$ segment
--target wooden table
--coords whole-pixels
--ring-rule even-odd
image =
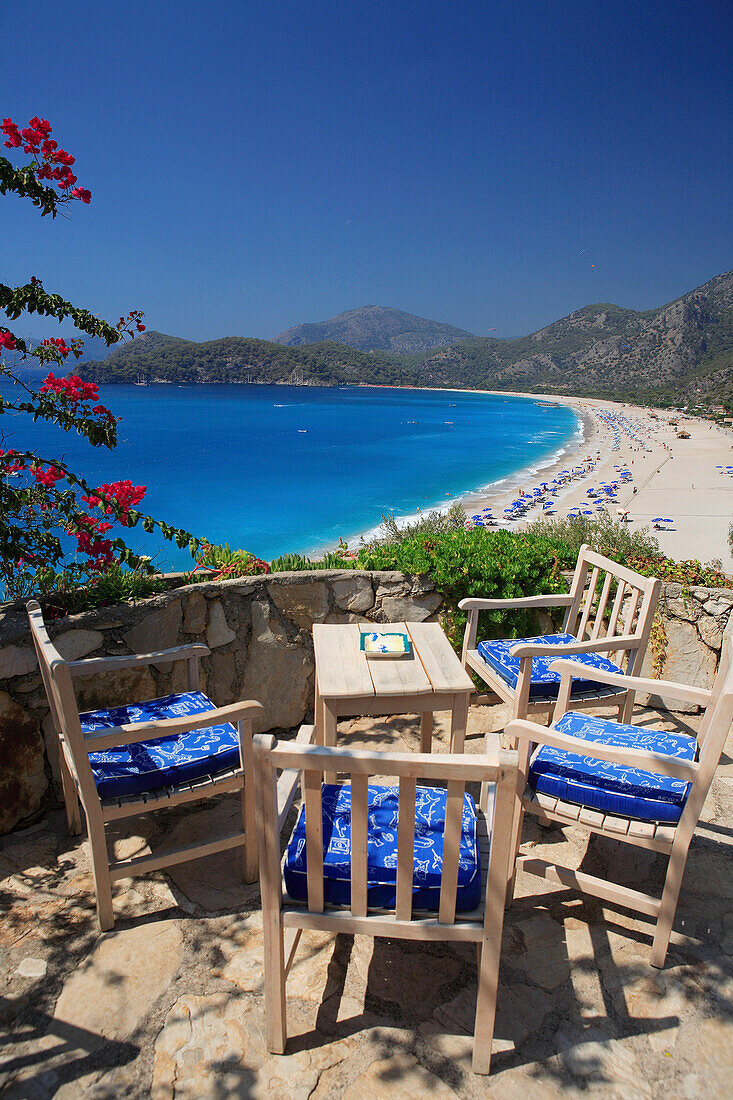
[[[420,750],[428,754],[431,750],[434,712],[451,710],[450,753],[463,753],[469,698],[474,685],[437,622],[389,624],[314,624],[313,631],[316,669],[315,718],[317,742],[329,746],[336,745],[337,718],[344,716],[378,716],[409,713],[421,713]],[[394,658],[367,658],[360,648],[360,634],[374,630],[408,633],[412,643],[412,652],[406,656]]]

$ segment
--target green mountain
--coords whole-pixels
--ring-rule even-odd
[[[127,382],[141,379],[183,382],[307,382],[323,385],[354,383],[456,387],[568,394],[664,404],[717,403],[733,408],[733,273],[729,271],[659,309],[640,312],[608,304],[589,305],[528,336],[513,340],[475,337],[410,355],[381,350],[367,352],[330,341],[294,347],[236,336],[197,344],[152,331],[113,352],[102,362],[85,364],[79,369],[82,376],[102,382]]]
[[[423,318],[392,308],[369,305],[342,313],[335,317],[323,322],[298,325],[274,337],[274,342],[288,346],[301,346],[324,342],[337,342],[362,351],[381,350],[402,353],[414,353],[450,344],[471,337],[471,333],[452,326]]]

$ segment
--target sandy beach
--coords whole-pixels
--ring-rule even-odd
[[[726,536],[733,517],[733,479],[716,467],[733,466],[733,431],[702,419],[660,410],[590,399],[530,395],[534,398],[570,405],[583,419],[585,438],[577,449],[565,452],[560,461],[524,478],[517,476],[492,491],[469,495],[460,500],[470,517],[489,506],[501,526],[520,529],[543,513],[541,502],[533,506],[522,519],[507,520],[504,511],[522,490],[530,495],[534,487],[558,477],[561,470],[571,470],[590,458],[593,467],[589,473],[566,484],[552,498],[551,518],[565,517],[572,507],[589,508],[587,490],[618,479],[618,466],[630,470],[634,480],[619,485],[616,500],[609,501],[606,508],[616,519],[619,509],[626,510],[632,528],[651,527],[664,554],[677,560],[695,558],[704,563],[719,558],[725,572],[733,572],[733,559]],[[658,525],[663,529],[654,531],[654,520],[669,519],[673,522]],[[618,425],[618,443],[614,438],[613,422]],[[683,430],[690,438],[677,438]]]

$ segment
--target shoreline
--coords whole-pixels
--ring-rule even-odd
[[[577,428],[571,437],[556,451],[492,482],[472,490],[437,501],[416,512],[395,516],[398,526],[408,525],[433,512],[446,512],[458,503],[468,516],[486,506],[501,507],[515,497],[521,486],[537,480],[541,473],[543,480],[550,480],[568,465],[573,466],[590,451],[598,434],[594,418],[587,408],[581,406],[582,399],[541,394],[527,394],[515,391],[492,391],[439,387],[398,387],[386,385],[369,388],[424,390],[435,392],[471,393],[476,395],[521,398],[532,402],[545,401],[571,406],[577,418]],[[375,537],[383,526],[379,523],[351,534],[345,540],[348,546],[357,546]],[[316,558],[333,549],[331,545],[320,544],[315,548],[306,552],[304,556]],[[520,524],[505,525],[519,528]]]
[[[553,395],[527,394],[511,391],[489,391],[451,387],[429,387],[380,385],[367,387],[377,389],[421,391],[519,398],[535,403],[539,401],[550,401],[572,407],[577,419],[577,428],[562,446],[541,459],[535,459],[516,471],[505,475],[495,481],[462,493],[448,496],[417,511],[395,516],[398,525],[402,526],[414,523],[420,518],[434,512],[444,513],[457,504],[464,508],[468,516],[472,510],[498,495],[512,493],[512,484],[524,482],[537,477],[540,472],[551,477],[590,445],[595,431],[594,422],[587,410],[574,407],[572,398],[557,398]],[[382,528],[382,524],[378,523],[350,534],[345,539],[346,544],[350,547],[359,545],[375,537]],[[304,556],[316,559],[333,550],[333,545],[320,543],[315,547],[304,552]]]
[[[733,465],[733,429],[669,410],[599,399],[506,391],[452,390],[494,396],[508,396],[567,405],[577,414],[581,436],[570,440],[556,457],[549,456],[545,464],[529,465],[497,481],[426,508],[422,515],[461,504],[468,517],[490,507],[499,528],[522,530],[543,515],[542,507],[533,508],[521,519],[505,520],[504,511],[522,489],[528,490],[590,460],[590,472],[564,484],[552,499],[552,507],[544,512],[545,519],[564,519],[570,508],[590,510],[586,489],[617,480],[617,467],[624,467],[633,475],[629,483],[620,482],[615,499],[607,502],[605,510],[617,521],[620,511],[627,511],[630,532],[645,529],[657,539],[661,553],[675,560],[696,559],[703,563],[719,561],[725,573],[733,574],[733,549],[728,543],[728,532],[733,516],[733,477],[725,474],[724,467]],[[381,524],[352,536],[347,542],[354,547],[379,532]],[[400,525],[416,521],[416,515],[395,517]],[[670,519],[672,523],[654,523],[661,518]],[[684,431],[688,438],[680,439],[677,432]],[[412,389],[439,389],[435,387],[408,387]],[[323,552],[323,547],[309,556]]]

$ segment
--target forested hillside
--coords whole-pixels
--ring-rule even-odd
[[[337,342],[362,351],[382,350],[403,353],[419,352],[450,344],[471,337],[471,333],[451,325],[416,316],[394,308],[369,305],[345,312],[327,321],[298,325],[274,337],[274,342],[290,346],[298,346],[327,342]]]
[[[733,273],[726,273],[661,308],[640,313],[609,304],[590,305],[528,336],[513,340],[474,337],[448,346],[406,356],[386,351],[364,352],[332,341],[294,347],[242,337],[230,337],[198,344],[152,332],[111,354],[103,362],[86,364],[79,368],[84,377],[109,382],[152,380],[184,382],[308,382],[322,385],[356,383],[460,387],[583,395],[669,404],[700,401],[733,407]]]

